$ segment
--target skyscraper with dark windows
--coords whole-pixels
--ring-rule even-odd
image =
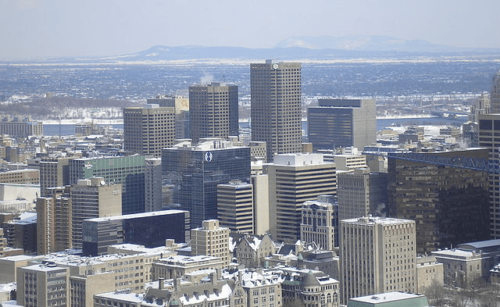
[[[197,85],[189,87],[190,119],[190,135],[193,142],[198,142],[200,138],[228,138],[228,136],[239,136],[238,109],[238,87],[235,85],[213,82],[205,85]]]
[[[490,92],[490,105],[491,109],[490,113],[495,114],[496,114],[500,113],[500,69],[493,78],[493,82],[491,91]]]
[[[302,135],[302,129],[301,122],[302,118],[301,103],[301,63],[288,63],[284,62],[274,63],[270,59],[263,63],[256,63],[250,64],[251,98],[251,135],[252,141],[265,141],[267,144],[267,162],[273,161],[274,154],[298,153],[301,152]]]
[[[217,219],[217,184],[224,184],[233,180],[250,181],[250,151],[249,147],[233,146],[232,142],[219,139],[202,139],[197,145],[193,145],[188,141],[180,143],[171,148],[163,149],[162,160],[162,166],[164,178],[173,188],[173,201],[184,209],[190,212],[192,228],[200,227],[203,220]]]

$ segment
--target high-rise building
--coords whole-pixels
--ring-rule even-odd
[[[122,184],[122,214],[141,213],[145,211],[145,156],[137,155],[131,156],[109,157],[87,158],[74,159],[70,161],[70,184],[77,184],[78,179],[83,179],[95,177],[103,177],[105,182],[110,183]]]
[[[335,214],[335,207],[331,202],[327,202],[333,197],[329,195],[320,195],[316,201],[305,201],[302,208],[302,221],[300,226],[301,230],[301,234],[300,239],[302,242],[311,243],[313,242],[319,245],[323,250],[334,250],[335,246],[335,230],[336,223]]]
[[[17,280],[17,304],[22,306],[31,307],[69,306],[69,269],[64,267],[60,267],[56,265],[37,265],[23,267],[18,269]]]
[[[387,173],[371,172],[368,168],[358,169],[352,172],[337,172],[338,182],[337,192],[338,198],[338,211],[339,220],[371,215],[376,216],[383,216],[386,214],[387,198]]]
[[[287,62],[273,63],[270,59],[263,63],[256,63],[250,64],[251,100],[251,135],[252,141],[265,141],[267,144],[267,162],[273,161],[274,154],[298,153],[302,151],[301,145],[302,141],[301,80],[301,63],[285,63]]]
[[[40,195],[45,196],[48,192],[47,188],[56,187],[61,187],[70,184],[69,175],[69,162],[72,158],[64,157],[48,157],[42,159],[39,164],[40,170]]]
[[[72,201],[70,197],[70,186],[63,187],[51,188],[46,190],[46,196],[37,198],[36,212],[37,210],[37,253],[41,255],[59,251],[63,251],[72,248]]]
[[[72,204],[72,236],[73,248],[82,249],[83,235],[82,226],[85,219],[101,217],[108,217],[122,214],[122,184],[106,184],[103,177],[94,177],[89,179],[82,179],[78,180],[77,184],[71,186],[70,193]]]
[[[202,222],[202,227],[196,228],[191,230],[191,255],[195,256],[200,255],[205,255],[215,257],[220,257],[223,261],[225,266],[229,265],[232,257],[229,248],[229,235],[230,231],[228,228],[219,226],[219,221],[214,219],[215,220],[206,220]]]
[[[500,69],[493,78],[492,87],[490,93],[490,113],[493,114],[499,114],[500,112]]]
[[[263,235],[269,232],[270,228],[269,210],[269,176],[266,174],[252,174],[251,178],[251,182],[253,187],[254,217],[254,234],[259,235]]]
[[[488,157],[490,165],[497,168],[500,166],[500,114],[479,114],[479,146],[488,149],[489,152]],[[491,238],[500,239],[500,197],[499,193],[500,187],[500,178],[497,174],[491,173],[489,176],[489,199],[490,207],[489,211],[490,227],[490,232]]]
[[[175,139],[185,139],[189,138],[189,98],[182,95],[160,95],[155,98],[151,99],[147,99],[147,104],[157,104],[161,107],[175,107]]]
[[[82,249],[84,255],[91,256],[106,254],[110,245],[126,243],[135,244],[139,244],[149,248],[164,246],[167,239],[173,239],[175,242],[184,243],[188,242],[190,237],[190,231],[189,212],[180,210],[165,210],[159,211],[126,215],[120,215],[109,217],[93,218],[84,220],[82,225],[83,233],[83,245]]]
[[[160,157],[162,148],[166,148],[170,147],[174,144],[175,134],[175,108],[169,107],[160,107],[155,104],[147,104],[146,107],[127,107],[123,109],[124,135],[124,150],[144,155],[148,155]]]
[[[349,147],[353,146],[360,149],[364,149],[364,146],[373,144],[376,140],[376,118],[375,101],[371,99],[318,99],[319,107],[308,107],[308,139],[313,145],[314,150],[323,149],[332,149],[340,147]]]
[[[24,213],[12,220],[10,220],[3,224],[4,228],[4,235],[6,238],[8,247],[15,248],[19,248],[24,250],[24,254],[35,254],[37,251],[37,216],[36,212],[24,212]]]
[[[282,154],[274,156],[274,163],[265,165],[269,179],[270,231],[274,239],[278,241],[295,242],[300,238],[300,225],[302,218],[301,213],[303,202],[316,200],[319,195],[336,195],[337,183],[336,169],[334,163],[323,162],[323,155],[319,154]]]
[[[231,232],[236,232],[250,234],[254,234],[254,218],[253,185],[249,183],[245,183],[239,180],[233,180],[226,184],[219,184],[217,187],[217,214],[219,222],[221,226],[229,228]]]
[[[239,136],[238,109],[238,86],[213,82],[207,85],[197,85],[189,87],[190,119],[190,138],[196,143],[202,138],[228,138],[228,136]]]
[[[190,211],[192,228],[201,226],[203,220],[217,218],[217,185],[226,183],[234,179],[248,181],[250,177],[250,151],[249,147],[233,146],[231,142],[220,139],[201,139],[199,144],[194,146],[188,141],[180,143],[171,148],[163,149],[162,164],[163,172],[166,182],[173,186],[173,201],[184,209]]]
[[[350,298],[380,293],[398,291],[415,293],[416,285],[416,279],[415,275],[416,269],[416,237],[415,222],[411,220],[371,217],[360,217],[358,218],[344,220],[340,222],[340,240],[341,282],[342,300],[345,305]]]
[[[418,159],[408,160],[399,159],[395,157],[388,157],[388,195],[387,209],[388,216],[398,218],[416,220],[417,242],[416,251],[420,254],[429,253],[438,249],[455,246],[466,241],[472,242],[489,239],[489,231],[490,203],[488,197],[488,172],[418,161]],[[445,160],[460,157],[467,159],[476,158],[487,160],[488,156],[488,149],[474,149],[433,153],[419,153],[414,156],[419,156]]]
[[[145,166],[145,211],[148,212],[162,210],[163,203],[162,202],[162,175],[161,158],[147,158]]]

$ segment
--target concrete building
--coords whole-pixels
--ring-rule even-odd
[[[304,242],[315,242],[317,245],[326,250],[334,250],[335,246],[335,228],[338,226],[334,204],[330,202],[333,197],[329,195],[322,195],[315,201],[305,201],[302,207],[302,221],[300,225],[300,240]]]
[[[239,136],[238,97],[238,87],[234,85],[216,82],[204,85],[189,86],[190,120],[190,138],[196,143],[202,138],[221,138],[226,139],[230,136]]]
[[[390,307],[394,306],[403,307],[428,307],[429,305],[427,298],[423,295],[419,294],[415,294],[400,292],[387,292],[389,293],[384,293],[353,298],[350,299],[346,307]]]
[[[187,275],[198,271],[217,270],[221,270],[225,267],[224,263],[220,257],[215,257],[203,255],[195,256],[187,256],[174,255],[167,257],[163,257],[154,261],[152,265],[152,280],[158,280],[159,278],[170,279],[180,278]]]
[[[499,114],[500,112],[500,70],[497,72],[493,78],[492,83],[492,87],[490,93],[490,103],[491,109],[489,113],[494,114]]]
[[[159,211],[126,215],[120,215],[105,217],[85,219],[82,224],[83,239],[82,243],[83,255],[92,256],[106,254],[109,246],[122,243],[141,244],[148,248],[156,247],[164,245],[166,239],[174,239],[176,242],[185,243],[189,242],[190,234],[190,228],[189,212],[181,210],[166,210]]]
[[[288,63],[284,62],[274,63],[269,59],[264,63],[250,63],[251,108],[251,137],[252,141],[262,141],[266,142],[267,150],[267,162],[271,162],[275,154],[297,153],[301,152],[302,135],[301,88],[301,63]]]
[[[148,212],[158,211],[163,209],[162,179],[162,173],[161,158],[149,158],[145,160],[145,194],[144,192],[145,200],[145,211]]]
[[[416,234],[415,221],[391,218],[361,217],[341,221],[340,230],[340,249],[342,293],[342,302],[347,303],[350,298],[387,292],[400,291],[415,293],[416,287],[415,267],[416,263]]]
[[[337,172],[338,184],[337,190],[338,200],[338,214],[339,220],[354,218],[362,216],[367,216],[370,214],[374,216],[385,216],[387,208],[387,173],[372,172],[367,168],[357,169],[352,172]]]
[[[84,158],[74,159],[70,161],[70,184],[77,184],[78,180],[95,177],[103,177],[105,182],[109,183],[122,184],[121,190],[122,192],[122,214],[126,214],[141,213],[145,211],[145,156],[137,155],[131,156],[110,157]]]
[[[219,227],[219,220],[205,220],[200,228],[191,229],[191,252],[192,256],[203,255],[215,257],[220,257],[224,263],[224,267],[228,266],[232,258],[232,254],[229,249],[229,237],[230,229],[223,227]]]
[[[324,163],[322,154],[281,154],[274,157],[274,163],[265,165],[269,179],[270,228],[271,235],[276,241],[296,242],[300,237],[300,225],[302,218],[301,214],[303,202],[312,201],[321,195],[336,195],[336,189],[337,181],[335,163]]]
[[[340,147],[348,147],[352,146],[361,149],[376,142],[376,122],[375,101],[371,99],[318,99],[319,107],[308,107],[308,139],[313,145],[314,150],[323,149],[334,149]]]
[[[72,242],[73,248],[82,249],[83,245],[83,221],[86,219],[101,217],[110,217],[122,214],[122,184],[106,184],[103,177],[94,177],[89,179],[79,179],[76,185],[72,185],[70,191],[70,196],[72,203]]]
[[[168,107],[160,107],[154,104],[148,104],[144,107],[127,107],[123,109],[124,137],[124,150],[142,155],[160,157],[162,149],[170,147],[174,144],[175,136],[175,109]]]
[[[61,187],[70,184],[69,171],[69,161],[73,158],[65,157],[46,157],[41,160],[39,164],[40,180],[40,196],[44,196],[48,192],[47,189],[53,187]]]
[[[72,200],[70,196],[70,186],[47,189],[46,196],[38,198],[36,203],[37,221],[37,253],[41,255],[73,248],[73,211]]]
[[[388,216],[415,220],[417,235],[417,253],[422,254],[431,252],[441,248],[454,246],[465,241],[470,242],[489,239],[490,226],[487,222],[490,217],[490,204],[488,198],[488,172],[442,165],[437,163],[421,162],[416,159],[406,160],[390,157],[388,163]],[[488,159],[488,149],[468,149],[470,150],[451,151],[428,154],[426,153],[416,154],[417,157],[439,159],[452,159],[456,157]]]
[[[27,184],[34,184],[38,185],[40,182],[40,171],[35,169],[25,169],[21,170],[15,170],[3,172],[0,172],[0,183],[6,183]]]
[[[479,146],[488,149],[489,153],[488,158],[490,166],[499,168],[500,164],[500,114],[479,114]],[[500,239],[500,196],[499,192],[500,188],[500,177],[496,174],[491,173],[489,176],[489,202],[490,206],[489,210],[490,228],[490,234],[491,238]],[[500,80],[500,77],[497,73],[496,81],[496,87],[493,87],[500,91],[500,84],[497,84]],[[500,108],[500,99],[498,104],[497,108]],[[493,108],[493,100],[492,102],[492,110]]]
[[[147,99],[147,104],[157,104],[161,107],[171,107],[175,108],[175,139],[184,139],[189,138],[189,98],[181,95],[160,95],[153,99]]]
[[[277,272],[268,271],[264,272],[258,272],[247,270],[238,270],[238,279],[246,293],[247,298],[245,306],[272,306],[276,307],[287,306],[283,305],[282,288],[282,280]]]
[[[37,251],[37,216],[36,212],[24,212],[19,216],[12,220],[10,220],[3,224],[4,230],[4,235],[6,238],[8,247],[13,248],[19,248],[24,250],[24,254],[35,254]]]
[[[254,234],[258,235],[262,235],[270,231],[270,219],[269,214],[270,210],[269,201],[269,176],[266,174],[256,174],[251,176],[251,181],[253,188],[254,210]]]
[[[38,121],[33,121],[29,118],[20,118],[16,117],[12,118],[10,116],[6,116],[0,119],[0,135],[4,134],[16,137],[39,136],[43,135],[43,123]]]
[[[17,304],[28,307],[69,306],[69,273],[67,268],[56,266],[57,265],[34,265],[23,267],[18,269],[17,280]]]
[[[417,286],[416,293],[425,293],[426,290],[437,285],[444,286],[444,275],[443,264],[437,261],[436,257],[432,256],[423,256],[418,256],[416,262],[416,284]]]
[[[221,184],[217,185],[217,218],[221,226],[229,228],[231,232],[254,234],[254,223],[255,217],[254,213],[253,190],[253,185],[239,180],[233,180],[226,184]]]
[[[196,145],[192,145],[189,141],[178,143],[174,147],[163,150],[162,165],[165,180],[173,189],[173,203],[180,204],[182,209],[188,210],[191,215],[191,228],[200,227],[203,220],[217,218],[217,184],[226,184],[231,180],[239,180],[248,182],[250,177],[250,152],[249,147],[233,146],[231,142],[220,139],[203,139]]]

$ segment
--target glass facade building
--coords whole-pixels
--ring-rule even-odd
[[[70,184],[76,184],[79,179],[84,179],[94,177],[103,177],[106,183],[122,183],[122,214],[140,213],[145,211],[145,156],[137,155],[132,156],[87,158],[70,160]]]
[[[227,183],[233,179],[237,179],[248,182],[250,178],[250,149],[246,147],[240,147],[232,146],[231,142],[215,139],[211,139],[192,147],[187,143],[182,143],[173,148],[163,149],[162,160],[163,173],[168,183],[173,186],[173,201],[178,204],[184,209],[189,211],[191,215],[191,228],[201,227],[203,220],[217,219],[217,185]]]

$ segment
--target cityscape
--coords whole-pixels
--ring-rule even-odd
[[[0,0],[0,288],[0,307],[500,307],[500,42],[498,38],[500,2],[496,0],[464,1],[337,0],[213,1],[100,1]]]

